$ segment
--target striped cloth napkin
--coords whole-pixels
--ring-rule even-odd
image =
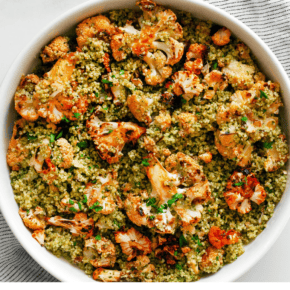
[[[247,25],[260,36],[276,55],[290,77],[290,4],[290,0],[204,0],[226,11],[240,20]],[[29,256],[16,239],[9,228],[0,211],[0,281],[19,282],[57,282],[58,280],[53,277],[40,266]]]

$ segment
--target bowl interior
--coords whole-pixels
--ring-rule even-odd
[[[25,48],[15,61],[2,84],[0,92],[0,102],[2,113],[0,117],[0,134],[1,138],[0,147],[1,152],[0,157],[0,174],[2,189],[0,195],[1,209],[8,223],[15,235],[26,250],[39,264],[59,280],[64,281],[92,281],[85,273],[63,259],[59,259],[43,248],[31,237],[31,233],[25,228],[18,214],[18,207],[15,201],[10,183],[9,172],[6,162],[6,153],[16,114],[14,107],[13,96],[22,74],[30,73],[39,61],[39,53],[42,47],[56,36],[67,33],[81,21],[87,17],[113,9],[132,8],[136,9],[135,0],[121,0],[117,1],[95,0],[83,4],[69,11],[54,21]],[[157,2],[173,9],[178,9],[190,12],[197,18],[208,20],[229,28],[234,34],[248,45],[256,56],[261,69],[269,79],[280,82],[284,103],[284,108],[281,113],[281,120],[282,126],[289,142],[289,115],[290,101],[289,96],[290,90],[287,76],[280,63],[269,49],[249,28],[225,12],[202,1],[178,0],[180,1],[161,0]],[[245,247],[246,252],[233,263],[224,267],[217,273],[200,280],[209,282],[218,281],[233,281],[242,275],[262,257],[276,239],[288,220],[290,212],[289,178],[285,193],[266,229],[251,243]],[[289,168],[289,163],[287,163],[287,173]]]

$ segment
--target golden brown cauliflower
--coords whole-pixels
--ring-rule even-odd
[[[65,54],[69,52],[68,37],[59,36],[54,39],[53,39],[49,45],[44,47],[40,56],[41,56],[43,63],[46,63],[54,61],[59,58],[64,56]]]

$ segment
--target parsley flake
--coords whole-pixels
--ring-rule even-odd
[[[73,113],[76,118],[78,119],[80,115],[81,117],[81,114],[79,113]]]
[[[260,90],[260,95],[261,99],[263,96],[264,98],[268,99],[268,97],[266,93],[264,91]]]
[[[248,118],[244,116],[244,117],[241,118],[242,121],[245,122],[249,119]]]
[[[179,238],[179,243],[180,247],[182,247],[187,244],[187,240],[185,239],[184,235],[181,235]]]
[[[264,142],[263,145],[263,147],[267,149],[271,149],[272,148],[272,144],[275,142]]]
[[[36,136],[32,136],[28,134],[30,133],[27,133],[27,136],[28,140],[35,140],[38,138]]]
[[[77,145],[78,147],[83,149],[88,147],[88,145],[87,141],[80,141],[82,142],[78,142]]]
[[[68,120],[65,116],[61,119],[67,123],[71,122],[69,121],[71,120]]]
[[[146,159],[142,160],[142,165],[146,166],[146,167],[150,165],[148,161],[148,158],[144,158]]]
[[[101,240],[101,235],[98,235],[94,238],[97,240]]]

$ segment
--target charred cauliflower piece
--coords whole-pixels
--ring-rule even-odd
[[[144,236],[134,228],[130,228],[127,232],[123,232],[119,231],[115,233],[115,238],[117,243],[120,243],[122,250],[122,252],[128,256],[127,260],[129,261],[133,259],[133,258],[137,256],[137,251],[141,252],[145,255],[149,254],[151,251],[151,241],[145,236]]]
[[[98,240],[94,238],[87,239],[85,242],[85,247],[83,253],[84,257],[83,261],[86,262],[90,262],[93,266],[97,268],[104,267],[114,267],[116,260],[116,256],[115,247],[113,243],[109,240],[103,237],[100,238],[102,239]]]
[[[16,90],[15,97],[14,95],[15,103],[15,109],[25,120],[33,122],[34,121],[38,119],[39,115],[36,108],[35,107],[35,103],[34,98],[33,96],[35,91],[35,87],[39,82],[40,81],[39,77],[33,74],[31,74],[24,77],[25,76],[22,77],[19,85]]]
[[[107,215],[113,212],[116,208],[115,195],[118,186],[118,182],[112,179],[111,175],[109,175],[105,178],[100,178],[98,182],[94,184],[90,183],[87,184],[84,192],[87,199],[87,205],[96,212],[102,214]]]
[[[87,219],[87,214],[81,212],[76,214],[72,220],[61,218],[63,217],[57,216],[51,217],[46,219],[48,225],[51,225],[65,228],[66,229],[70,230],[71,233],[76,236],[82,236],[86,239],[90,237],[93,234],[94,222],[92,218]]]
[[[116,270],[112,270],[100,268],[97,268],[93,273],[93,278],[94,280],[98,280],[104,282],[119,282],[121,278],[121,271]]]
[[[220,249],[224,246],[227,245],[233,244],[238,242],[240,234],[234,230],[225,231],[216,226],[212,226],[210,230],[208,235],[209,241],[215,248]]]
[[[77,27],[76,31],[77,37],[77,41],[79,48],[82,48],[86,43],[89,37],[90,38],[96,38],[106,41],[104,42],[108,42],[110,41],[110,37],[116,33],[116,28],[111,24],[109,19],[106,17],[102,15],[101,15],[96,16],[91,18],[88,18],[81,22]]]
[[[24,127],[26,123],[25,119],[21,119],[17,121],[14,124],[12,136],[9,143],[6,159],[9,166],[14,170],[18,171],[21,167],[22,164],[28,156],[29,153],[27,149],[24,145],[22,141],[24,137],[20,134],[20,130]]]
[[[235,210],[242,214],[245,214],[251,211],[251,203],[250,201],[254,202],[259,205],[265,201],[266,196],[266,192],[263,186],[259,182],[253,173],[249,173],[249,169],[245,169],[243,172],[239,172],[235,171],[230,178],[227,183],[227,190],[224,194],[225,199],[230,209]]]
[[[62,57],[67,53],[69,52],[68,37],[58,36],[47,46],[44,47],[40,56],[41,56],[43,63],[46,63],[54,61],[61,57]]]
[[[135,143],[141,135],[143,135],[146,131],[146,129],[135,124],[130,122],[119,122],[121,123],[113,122],[104,122],[100,121],[97,117],[95,117],[87,121],[88,132],[91,136],[95,144],[101,158],[105,160],[109,163],[114,163],[118,162],[122,154],[121,152],[126,143],[131,142]]]
[[[139,6],[143,11],[143,15],[138,19],[141,27],[141,31],[137,30],[129,23],[123,28],[119,28],[122,32],[113,36],[111,42],[111,47],[115,60],[120,61],[126,58],[128,54],[132,52],[135,55],[142,58],[148,65],[149,69],[144,69],[145,80],[147,84],[154,86],[163,82],[171,75],[172,70],[170,66],[175,64],[180,61],[184,51],[184,44],[178,41],[182,36],[183,32],[180,24],[176,22],[177,19],[175,14],[170,10],[164,10],[158,5],[151,3],[154,7],[152,10],[148,11],[147,1],[140,1]]]

